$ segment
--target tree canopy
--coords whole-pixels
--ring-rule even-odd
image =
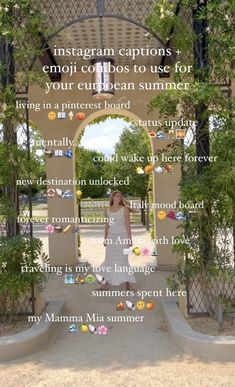
[[[129,176],[130,182],[129,186],[120,186],[119,188],[122,192],[127,194],[131,196],[145,197],[150,183],[149,175],[143,174],[139,175],[136,171],[137,167],[144,167],[149,164],[148,158],[151,154],[150,149],[150,145],[149,140],[147,135],[143,129],[131,123],[130,127],[125,127],[118,141],[115,146],[114,161],[111,162],[109,168],[109,173],[115,176],[119,179],[126,179],[127,176]],[[143,162],[133,162],[131,159],[134,154],[139,157],[142,158]]]
[[[105,177],[105,171],[104,167],[105,165],[105,161],[97,162],[93,161],[95,157],[104,157],[103,153],[92,150],[87,149],[83,147],[79,146],[76,152],[76,175],[78,180],[82,180],[82,179],[86,181],[86,185],[77,186],[82,191],[83,197],[98,198],[102,197],[106,194],[108,187],[101,185],[89,185],[89,179],[98,179],[102,176]]]

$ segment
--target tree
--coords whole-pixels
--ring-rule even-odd
[[[86,184],[79,184],[78,188],[82,191],[83,197],[100,198],[106,194],[107,190],[107,186],[101,185],[90,185],[89,182],[90,179],[99,179],[103,176],[104,178],[104,169],[105,161],[97,161],[99,162],[94,161],[94,158],[100,158],[100,159],[104,158],[104,154],[101,153],[94,150],[85,149],[84,147],[78,147],[76,154],[76,175],[78,180],[85,180]]]

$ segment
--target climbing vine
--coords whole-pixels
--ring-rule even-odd
[[[195,112],[200,106],[204,106],[201,118],[204,123],[204,128],[209,132],[210,146],[210,153],[214,161],[205,166],[199,175],[195,163],[188,162],[182,157],[181,202],[186,203],[193,203],[204,202],[204,208],[193,213],[189,219],[182,224],[182,234],[187,238],[187,243],[181,243],[174,248],[182,255],[183,259],[178,271],[169,281],[173,287],[180,283],[186,283],[187,279],[197,276],[205,271],[216,278],[222,273],[227,279],[234,280],[234,276],[229,276],[234,260],[235,224],[235,123],[234,113],[235,100],[231,93],[230,83],[234,78],[234,65],[235,53],[234,49],[235,31],[232,27],[235,22],[235,1],[200,1],[188,0],[174,2],[167,0],[159,0],[154,5],[154,12],[147,18],[146,23],[152,31],[160,33],[161,38],[175,50],[180,49],[182,53],[180,59],[182,64],[194,64],[194,71],[190,74],[171,74],[175,81],[189,81],[189,90],[176,91],[164,91],[154,97],[149,104],[149,110],[158,110],[161,117],[184,117],[195,121]],[[191,20],[195,22],[200,21],[204,23],[207,42],[207,61],[204,66],[196,66],[193,57],[193,50],[197,45],[198,36],[193,32]],[[183,147],[176,142],[164,151],[170,154],[181,154],[188,153],[195,156],[198,140],[195,127],[190,129],[187,143]],[[210,247],[202,254],[202,245],[205,240],[205,233]],[[204,261],[207,251],[207,262]]]

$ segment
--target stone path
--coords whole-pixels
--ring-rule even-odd
[[[120,301],[120,297],[97,297],[91,296],[91,292],[96,288],[98,284],[72,285],[64,284],[63,277],[53,274],[50,278],[46,292],[46,297],[59,298],[64,298],[66,302],[65,315],[83,315],[95,313],[102,316],[129,316],[144,316],[144,321],[131,323],[109,322],[104,323],[108,328],[108,335],[72,334],[68,332],[69,323],[60,323],[47,349],[34,355],[6,364],[0,365],[0,385],[4,387],[41,387],[45,386],[67,387],[74,386],[85,387],[89,386],[96,387],[196,387],[235,387],[235,368],[234,363],[227,363],[205,362],[182,353],[171,340],[161,315],[158,298],[155,298],[156,306],[152,311],[116,311],[116,304]],[[151,290],[164,290],[166,286],[166,279],[169,273],[155,272],[148,276],[137,274],[138,289]],[[87,228],[83,236],[83,247],[87,254],[85,258],[89,258],[89,251],[85,249],[85,244],[89,245],[88,233],[93,231]],[[96,251],[96,255],[90,254],[90,262],[96,264],[102,262],[103,256]],[[132,297],[121,297],[121,300],[129,299],[133,301],[137,300],[137,296]],[[97,236],[102,238],[102,230],[97,231]],[[136,228],[135,233],[143,233],[143,230]],[[95,323],[93,325],[97,326],[103,323]]]

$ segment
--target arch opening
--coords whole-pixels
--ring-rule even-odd
[[[154,215],[150,209],[150,203],[155,201],[155,190],[154,173],[146,172],[153,163],[154,154],[152,141],[148,134],[148,128],[139,126],[140,118],[129,111],[120,110],[120,112],[103,110],[90,115],[78,128],[74,139],[74,144],[78,143],[74,163],[74,174],[80,185],[75,188],[80,195],[75,204],[77,217],[81,219],[80,234],[78,239],[80,259],[87,261],[96,266],[102,263],[97,261],[95,254],[91,254],[90,251],[103,250],[104,223],[102,219],[109,204],[110,193],[117,190],[123,193],[125,200],[129,207],[133,240],[133,249],[138,247],[141,256],[141,249],[147,248],[149,255],[139,257],[136,263],[136,255],[131,251],[130,262],[138,266],[154,265],[154,259],[151,255],[153,248],[152,242],[155,232],[155,222]],[[128,141],[133,141],[133,148],[126,149]],[[105,132],[106,144],[102,141]],[[146,149],[142,144],[146,140]],[[118,181],[122,185],[114,186]],[[91,185],[87,185],[87,179]],[[142,170],[140,174],[137,169]],[[102,256],[102,253],[96,255]]]

